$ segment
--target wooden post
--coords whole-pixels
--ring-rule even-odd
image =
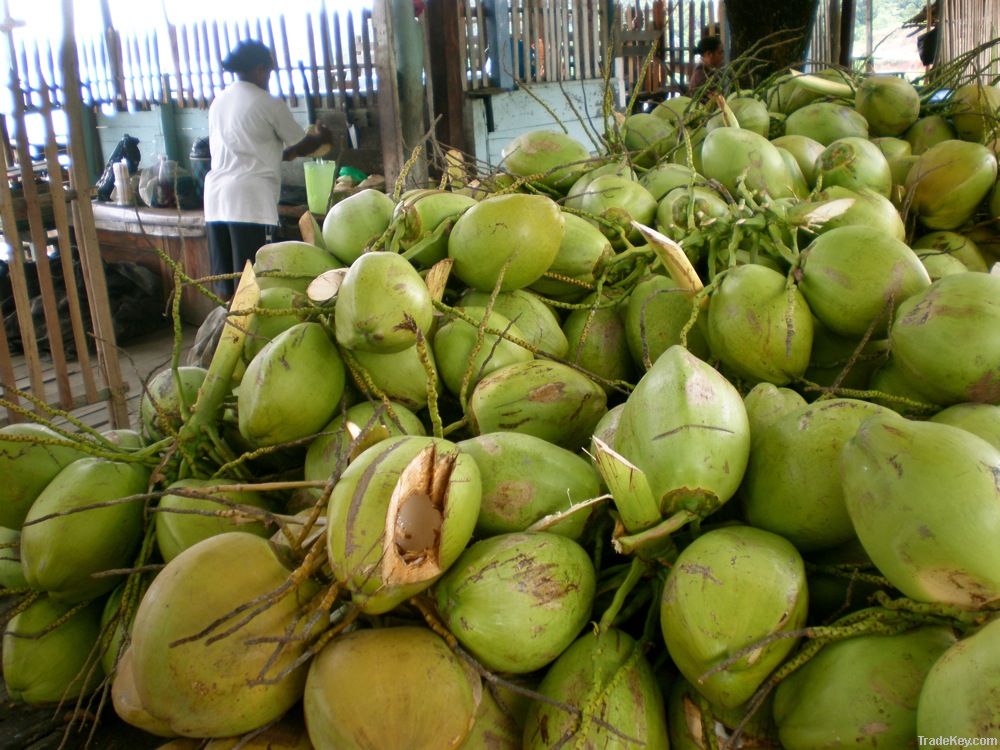
[[[510,13],[508,0],[483,0],[483,5],[486,15],[486,31],[491,67],[491,85],[504,90],[512,90],[514,86],[514,67],[512,49],[512,40],[510,30]]]
[[[109,308],[107,287],[90,199],[90,186],[84,150],[80,141],[84,129],[79,96],[70,95],[66,97],[65,108],[70,136],[69,141],[71,186],[77,193],[73,202],[74,224],[82,269],[87,283],[88,295],[99,363],[105,377],[109,393],[108,403],[110,422],[115,429],[129,427],[125,387],[117,355],[115,334]],[[73,0],[62,0],[63,20],[64,26],[60,56],[60,65],[65,89],[70,92],[78,92],[80,85],[75,36]]]
[[[376,32],[375,55],[376,70],[379,83],[378,100],[379,124],[383,158],[383,171],[386,181],[387,187],[395,183],[401,172],[405,160],[397,72],[396,54],[394,45],[395,27],[392,6],[393,0],[376,0],[373,11],[374,28]]]
[[[464,124],[464,109],[465,97],[463,91],[465,69],[459,37],[459,26],[462,22],[457,5],[453,0],[430,0],[426,6],[427,22],[430,34],[430,76],[433,88],[433,114],[440,117],[436,129],[436,136],[439,142],[463,152],[467,151]]]
[[[853,43],[856,12],[856,0],[842,0],[842,10],[840,18],[839,40],[839,64],[847,70],[852,70]]]

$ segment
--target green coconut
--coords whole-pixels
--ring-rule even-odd
[[[499,685],[486,684],[484,688],[482,697],[471,732],[458,750],[522,750],[522,742],[524,719],[531,701],[528,696]]]
[[[261,350],[249,364],[239,389],[237,403],[240,434],[254,445],[271,446],[297,440],[314,434],[333,417],[343,395],[346,378],[344,365],[335,344],[320,323],[308,322],[298,324],[278,335]]]
[[[681,95],[666,99],[658,103],[653,109],[652,114],[662,118],[675,125],[684,122],[688,115],[692,106],[692,98]]]
[[[1000,276],[980,273],[963,273],[944,277],[900,306],[889,336],[893,355],[907,380],[930,400],[943,405],[964,402],[1000,403],[1000,308]]]
[[[512,432],[493,432],[458,442],[459,450],[472,456],[480,470],[482,478],[482,498],[475,530],[478,537],[524,531],[547,515],[568,510],[574,504],[600,495],[600,480],[591,463],[579,455],[535,436]],[[587,516],[570,518],[551,528],[551,532],[577,539],[582,535]]]
[[[803,135],[827,146],[839,138],[850,137],[867,138],[869,134],[867,120],[853,108],[831,102],[816,102],[797,109],[789,115],[785,123],[785,135]]]
[[[0,589],[11,590],[24,589],[28,587],[20,561],[20,534],[18,530],[0,527]]]
[[[120,581],[114,576],[93,577],[97,572],[130,567],[143,535],[143,499],[120,502],[125,498],[146,493],[150,470],[143,465],[92,458],[83,458],[67,466],[44,489],[27,514],[20,541],[21,560],[25,577],[31,587],[47,591],[53,599],[65,602],[87,601],[113,589]],[[117,501],[101,507],[90,506]]]
[[[435,586],[437,608],[446,626],[464,648],[490,670],[520,674],[529,673],[548,665],[575,640],[591,615],[596,583],[594,569],[587,551],[571,539],[547,532],[523,532],[494,536],[472,544]]]
[[[837,185],[854,190],[868,188],[883,196],[888,197],[893,183],[889,162],[878,147],[865,138],[857,137],[847,137],[832,141],[820,155],[817,161],[817,181],[821,180],[824,187]]]
[[[782,747],[786,750],[842,749],[862,747],[890,750],[919,746],[917,735],[917,704],[923,682],[933,665],[955,642],[953,631],[942,627],[922,627],[897,635],[864,635],[826,645],[816,656],[778,685],[772,708]]]
[[[305,307],[305,299],[301,293],[287,286],[276,286],[261,290],[258,306],[260,310],[253,317],[247,329],[247,335],[244,341],[243,350],[244,359],[247,363],[270,341],[279,334],[302,321],[298,315],[286,311]],[[285,311],[285,313],[276,315],[261,311],[280,311]]]
[[[162,737],[176,737],[177,733],[172,730],[168,722],[151,715],[143,705],[138,692],[133,669],[133,649],[129,645],[121,654],[116,663],[110,692],[113,707],[118,717],[125,722],[150,734]],[[187,744],[180,746],[180,750],[195,750]]]
[[[937,738],[996,739],[1000,717],[1000,620],[994,619],[976,632],[951,646],[931,668],[922,686],[917,707],[916,732],[921,737]]]
[[[477,202],[475,198],[452,191],[428,189],[417,189],[403,194],[393,210],[393,221],[398,222],[400,228],[396,237],[400,247],[416,265],[427,268],[446,257],[448,237],[446,222],[454,222],[466,210]]]
[[[707,531],[682,550],[667,577],[660,605],[661,629],[669,654],[681,673],[707,700],[724,708],[735,708],[746,702],[769,675],[795,647],[797,638],[772,638],[779,633],[796,631],[805,624],[808,602],[805,569],[801,556],[786,539],[766,531],[744,526],[730,526]],[[707,672],[733,658],[740,650],[771,637],[771,641],[707,676]]]
[[[469,399],[467,412],[473,433],[479,435],[499,431],[512,431],[533,435],[574,451],[589,441],[593,428],[607,409],[607,399],[604,389],[580,371],[562,363],[545,360],[534,360],[503,367],[480,380]]]
[[[995,480],[1000,470],[1000,452],[984,440],[960,428],[945,424],[907,420],[893,414],[868,418],[842,449],[841,466],[844,498],[858,537],[881,573],[906,596],[915,600],[973,608],[1000,600],[1000,548],[991,542],[1000,526],[1000,487]]]
[[[426,435],[425,428],[419,419],[406,407],[398,403],[391,403],[387,406],[377,402],[364,401],[352,406],[332,420],[310,444],[305,457],[304,480],[326,482],[343,471],[351,460],[368,447],[389,437],[403,435]],[[318,498],[323,492],[318,489],[311,489],[311,497]]]
[[[744,402],[750,427],[751,445],[751,457],[760,439],[773,424],[789,413],[804,409],[808,403],[799,393],[788,388],[783,388],[767,382],[762,382],[755,385],[744,397]]]
[[[231,484],[230,480],[189,478],[176,481],[167,487],[167,494],[160,498],[155,532],[158,549],[165,562],[169,562],[186,549],[211,536],[232,531],[241,531],[263,537],[270,536],[267,526],[261,518],[248,511],[234,517],[203,514],[234,511],[234,504],[268,511],[269,504],[266,498],[257,492],[215,489],[222,485]],[[203,496],[195,497],[174,492],[178,490],[184,490]]]
[[[868,188],[856,190],[839,186],[832,186],[814,194],[810,202],[801,204],[802,209],[794,208],[791,213],[793,217],[813,211],[816,203],[828,203],[835,200],[847,200],[854,201],[842,213],[825,221],[813,230],[817,235],[842,226],[865,226],[895,238],[901,242],[905,240],[905,226],[899,213],[891,201],[884,196]]]
[[[568,342],[554,311],[536,294],[526,289],[500,293],[493,299],[492,309],[514,323],[523,333],[527,342],[539,350],[556,358],[564,357],[568,350]],[[473,290],[465,293],[461,298],[461,304],[466,306],[485,307],[490,303],[491,295],[485,292],[478,292]]]
[[[379,392],[391,400],[402,404],[413,411],[419,411],[427,405],[429,385],[433,385],[436,392],[440,392],[441,383],[433,358],[429,358],[430,374],[421,359],[418,348],[414,345],[400,352],[389,354],[378,354],[359,351],[351,353],[365,373],[367,377]],[[372,398],[380,397],[377,393],[371,393]]]
[[[0,476],[5,477],[0,484],[0,526],[15,530],[19,530],[32,504],[42,491],[59,472],[74,461],[86,455],[57,432],[40,424],[25,423],[8,425],[0,428]],[[46,444],[40,441],[59,441],[69,443],[65,446]]]
[[[804,200],[809,196],[810,188],[802,171],[794,155],[788,151],[779,147],[778,150],[785,164],[788,173],[790,189],[795,199]]]
[[[327,549],[333,577],[348,589],[354,602],[367,614],[383,614],[432,585],[455,561],[472,537],[480,505],[481,491],[480,472],[472,456],[459,452],[455,444],[445,440],[416,436],[400,436],[381,441],[362,452],[343,473],[331,493],[327,513]]]
[[[1000,405],[976,403],[965,403],[951,406],[938,412],[930,418],[931,421],[961,428],[985,440],[1000,451]]]
[[[3,633],[2,658],[3,674],[7,696],[13,701],[30,704],[51,704],[73,700],[94,690],[105,675],[95,655],[95,649],[100,633],[101,603],[95,602],[80,608],[42,596],[10,619]]]
[[[910,382],[896,361],[890,356],[872,375],[867,389],[882,395],[868,398],[873,402],[887,407],[898,413],[906,415],[925,412],[929,410],[940,409],[941,405],[932,402]]]
[[[625,403],[623,402],[608,410],[595,427],[591,441],[590,452],[593,456],[596,452],[594,443],[597,439],[603,442],[607,445],[614,445],[615,437],[623,410],[624,411]]]
[[[161,439],[167,435],[176,432],[191,413],[201,387],[208,373],[207,369],[196,366],[181,366],[176,369],[180,387],[175,384],[174,369],[168,368],[158,371],[145,386],[140,401],[140,418],[143,435],[153,441]]]
[[[931,280],[935,281],[945,276],[960,273],[965,273],[969,270],[961,261],[954,257],[949,255],[929,254],[922,255],[918,254]]]
[[[334,325],[337,342],[348,349],[387,354],[399,352],[415,344],[419,331],[426,335],[430,328],[433,317],[433,305],[428,288],[413,266],[403,256],[390,252],[371,252],[363,255],[350,266],[339,288],[335,311]]]
[[[944,141],[956,138],[956,133],[950,122],[941,115],[929,115],[921,118],[904,133],[903,137],[911,146],[912,154],[919,156],[933,146]]]
[[[873,137],[870,141],[879,147],[885,157],[889,161],[913,155],[912,147],[910,143],[903,138],[895,137]]]
[[[918,120],[920,111],[920,95],[914,86],[904,78],[886,75],[875,75],[864,78],[856,90],[854,107],[868,121],[870,135],[875,136],[900,136]]]
[[[786,150],[794,156],[809,186],[815,185],[816,179],[816,161],[825,148],[823,144],[807,136],[794,134],[787,134],[771,140],[772,144]]]
[[[801,377],[809,363],[813,334],[813,318],[804,297],[794,286],[789,286],[784,275],[763,266],[751,264],[736,267],[727,272],[710,298],[707,323],[708,338],[713,354],[719,358],[724,368],[751,382],[766,381],[782,386]]]
[[[957,140],[948,140],[931,147],[920,156],[908,173],[905,185],[911,208],[923,225],[930,229],[955,229],[970,219],[979,205],[992,189],[997,177],[997,157],[981,144]]]
[[[253,267],[258,285],[262,289],[274,287],[287,287],[304,294],[309,283],[317,276],[327,271],[341,267],[341,263],[327,251],[315,245],[300,241],[284,241],[265,245],[256,251]]]
[[[697,357],[705,359],[709,356],[708,345],[701,326],[692,324],[686,334],[686,341],[682,341],[682,334],[696,312],[697,304],[689,294],[679,289],[676,283],[670,277],[659,274],[647,276],[632,289],[625,312],[625,329],[629,350],[636,366],[646,369],[665,351],[675,345],[684,345]]]
[[[665,119],[650,113],[634,113],[627,116],[622,125],[622,137],[625,148],[632,153],[632,162],[641,167],[650,167],[665,155],[673,145],[676,129]]]
[[[532,361],[533,353],[509,339],[523,340],[524,336],[520,329],[500,313],[491,312],[485,326],[496,331],[504,332],[504,337],[484,330],[480,336],[479,327],[486,315],[486,309],[478,307],[465,307],[458,310],[477,322],[473,324],[458,317],[447,318],[440,326],[434,338],[433,346],[434,356],[442,380],[452,394],[462,396],[464,382],[466,396],[482,378],[499,369],[511,364]]]
[[[958,259],[970,271],[980,271],[984,273],[989,270],[985,259],[973,240],[956,232],[940,231],[942,232],[930,232],[918,238],[912,246],[921,260],[938,255],[947,255]]]
[[[519,177],[536,177],[540,184],[564,192],[588,169],[589,149],[567,133],[550,130],[533,130],[514,138],[502,149],[501,158],[506,170]]]
[[[678,241],[682,240],[693,231],[713,223],[718,219],[730,217],[729,204],[712,188],[695,185],[691,187],[679,187],[672,190],[659,202],[656,215],[657,229]]]
[[[626,161],[612,161],[590,169],[580,176],[573,184],[568,191],[565,198],[562,202],[564,208],[580,209],[582,205],[582,196],[590,190],[590,185],[596,178],[606,175],[613,175],[622,176],[632,180],[636,179],[635,172]]]
[[[709,704],[684,677],[679,677],[672,683],[667,700],[667,719],[670,741],[670,750],[709,750],[713,738],[719,748],[735,740],[737,748],[768,748],[777,747],[777,737],[770,709],[773,702],[773,694],[767,697],[757,711],[744,722],[745,711],[743,707],[728,709]],[[734,739],[734,729],[741,726],[740,739]],[[709,735],[705,730],[707,721],[712,728]]]
[[[663,697],[641,645],[622,630],[610,629],[596,633],[586,633],[569,646],[550,667],[538,688],[538,692],[561,705],[535,701],[531,705],[525,724],[523,749],[530,750],[561,747],[573,742],[579,747],[630,747],[667,748],[669,743]],[[579,716],[563,709],[566,704],[582,711]],[[637,743],[624,741],[625,737],[637,739]]]
[[[463,282],[480,291],[492,292],[499,282],[503,291],[523,288],[537,281],[557,257],[565,231],[563,214],[558,204],[543,195],[508,194],[486,198],[466,211],[456,223],[449,236],[448,254],[454,261],[453,273]]]
[[[741,182],[754,195],[766,194],[772,198],[790,197],[792,193],[790,176],[780,152],[763,135],[741,128],[722,127],[709,132],[705,139],[701,153],[702,165],[701,174],[722,184],[735,196]]]
[[[689,167],[680,164],[664,163],[646,171],[639,179],[640,184],[648,190],[655,200],[659,202],[665,195],[675,188],[704,183],[704,179]]]
[[[574,300],[584,296],[592,287],[614,253],[609,241],[599,229],[582,217],[564,211],[565,232],[558,254],[543,277],[531,285],[531,290],[547,297]],[[561,280],[557,276],[566,277],[581,283]]]
[[[311,662],[305,688],[304,709],[310,740],[315,747],[342,750],[367,750],[375,748],[407,748],[411,750],[447,750],[459,747],[470,732],[483,694],[481,680],[448,646],[446,642],[428,628],[405,626],[354,631],[330,641]],[[379,703],[379,720],[373,721],[370,714],[371,701],[376,695]]]
[[[231,532],[210,537],[184,551],[159,572],[138,607],[132,629],[132,672],[140,706],[175,734],[188,737],[230,737],[248,732],[278,719],[302,697],[306,673],[304,666],[291,667],[305,649],[307,638],[317,635],[323,626],[297,616],[319,588],[308,579],[292,587],[235,632],[223,635],[233,624],[234,610],[285,585],[291,572],[266,539],[247,533]],[[191,639],[221,618],[224,623],[204,637]],[[290,638],[277,656],[274,639]]]
[[[347,197],[333,205],[328,212],[323,223],[323,236],[325,246],[329,252],[344,264],[350,265],[385,232],[392,220],[395,204],[391,198],[382,192],[372,189],[364,189]]]
[[[711,503],[724,504],[735,492],[742,478],[749,454],[749,426],[743,401],[736,388],[716,370],[680,346],[673,346],[663,353],[640,380],[628,398],[615,437],[614,449],[645,474],[654,497],[663,513],[671,513],[692,499],[706,499]]]
[[[952,93],[948,101],[955,130],[960,139],[978,143],[983,143],[988,135],[994,135],[1000,110],[1000,88],[975,82],[957,87]]]
[[[836,466],[843,446],[854,434],[866,418],[887,412],[883,407],[856,399],[833,398],[785,413],[755,434],[748,467],[740,492],[745,518],[753,526],[781,535],[803,552],[833,548],[848,542],[856,535],[846,506],[839,474],[834,471],[817,471],[817,467]]]
[[[907,245],[890,235],[867,226],[844,226],[827,231],[818,237],[803,251],[799,288],[815,316],[830,330],[840,335],[861,337],[867,333],[881,334],[885,332],[894,313],[902,302],[930,286],[929,276],[917,256]]]
[[[766,104],[758,99],[746,95],[741,96],[732,96],[727,99],[726,103],[741,128],[754,132],[764,137],[768,136],[770,128],[770,117]],[[706,128],[710,131],[727,124],[720,111],[713,116],[706,122]]]
[[[637,181],[619,175],[604,175],[592,181],[587,191],[580,196],[580,210],[595,217],[595,224],[611,241],[616,246],[621,244],[622,235],[636,239],[638,235],[631,225],[633,220],[645,225],[650,224],[656,212],[657,202],[649,192]]]
[[[624,320],[624,302],[621,293],[615,295],[606,291],[601,296],[600,303],[593,294],[580,303],[591,306],[571,311],[562,326],[570,345],[566,358],[568,362],[607,381],[631,381],[633,369]],[[610,393],[612,387],[606,384],[605,389]]]

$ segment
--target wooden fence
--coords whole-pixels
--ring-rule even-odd
[[[271,81],[272,93],[288,101],[293,107],[310,95],[315,106],[347,112],[374,107],[375,90],[374,35],[371,10],[328,13],[322,5],[317,13],[307,13],[292,35],[284,15],[244,22],[203,22],[187,25],[169,25],[165,33],[121,34],[113,30],[102,37],[79,40],[77,45],[81,76],[80,96],[85,106],[108,106],[120,111],[143,110],[172,99],[180,106],[205,108],[233,77],[221,69],[221,61],[238,41],[249,38],[261,40],[271,48],[277,67]],[[16,44],[20,70],[28,72],[22,78],[24,106],[29,111],[40,107],[42,86],[56,107],[67,101],[61,78],[55,68],[53,50],[45,44],[35,44],[29,40]]]
[[[38,111],[45,125],[44,158],[36,162],[30,155],[23,101],[17,94],[22,90],[15,70],[9,85],[13,98],[11,149],[0,149],[0,163],[6,174],[0,181],[0,235],[9,249],[0,322],[0,423],[23,421],[31,413],[44,413],[46,403],[68,411],[83,405],[107,401],[111,426],[128,427],[124,387],[119,363],[103,267],[94,224],[82,134],[83,129],[81,101],[70,97],[66,103],[71,161],[67,183],[59,157],[52,117],[51,87],[36,59]],[[72,42],[59,71],[63,80],[74,83],[79,77]],[[90,352],[96,353],[96,368]],[[9,336],[7,322],[13,323]]]
[[[684,92],[695,63],[694,49],[701,37],[710,33],[725,36],[724,8],[714,0],[656,0],[645,2],[634,1],[621,4],[616,25],[619,36],[617,42],[619,65],[618,76],[623,80],[626,90],[630,93],[638,86],[640,94],[655,94],[672,95]],[[656,51],[644,75],[642,70],[646,57],[655,42]]]
[[[503,86],[503,80],[532,83],[566,81],[599,78],[602,74],[603,29],[608,28],[605,19],[606,0],[464,0],[460,0],[460,44],[466,50],[464,88],[472,91]],[[506,49],[492,49],[491,43]]]

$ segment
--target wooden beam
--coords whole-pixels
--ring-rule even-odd
[[[491,64],[491,85],[504,90],[514,90],[514,66],[512,50],[512,41],[510,29],[510,12],[508,0],[484,0],[483,7],[485,12],[486,32],[487,42]]]
[[[430,35],[430,74],[433,90],[433,116],[440,117],[436,129],[437,140],[444,145],[455,148],[463,152],[467,151],[464,124],[464,110],[465,98],[463,90],[465,73],[464,54],[460,44],[459,27],[462,22],[457,3],[452,0],[429,0],[426,6],[427,22]]]
[[[381,139],[383,160],[383,173],[386,179],[387,187],[395,183],[401,172],[405,160],[397,75],[396,56],[394,46],[394,25],[391,5],[393,0],[375,0],[373,12],[373,24],[376,32],[375,59],[379,88],[378,97],[379,126]]]
[[[840,18],[840,38],[838,63],[847,70],[852,70],[853,43],[856,14],[856,0],[842,0],[842,8]]]

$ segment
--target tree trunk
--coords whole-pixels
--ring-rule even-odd
[[[758,82],[776,72],[801,65],[804,60],[819,0],[773,0],[763,3],[758,0],[730,0],[726,4],[727,19],[731,35],[730,59],[736,61],[741,78],[747,78],[752,82]],[[753,59],[742,61],[736,59],[748,55]]]

